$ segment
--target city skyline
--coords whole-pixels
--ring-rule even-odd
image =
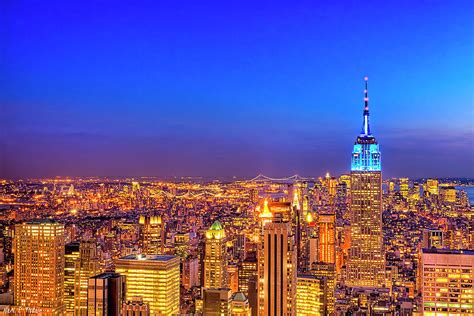
[[[0,33],[4,38],[0,60],[1,88],[0,178],[41,178],[59,176],[140,177],[201,176],[250,178],[260,173],[279,177],[297,173],[306,176],[349,173],[353,135],[359,131],[363,100],[362,77],[370,76],[372,124],[381,143],[385,177],[474,177],[473,76],[472,3],[460,1],[454,4],[433,1],[428,7],[406,1],[373,6],[348,2],[343,11],[340,3],[330,5],[303,3],[292,8],[262,4],[220,5],[205,3],[188,7],[159,4],[136,7],[97,5],[33,4],[28,8],[20,3],[5,5]],[[80,23],[85,16],[91,25]]]

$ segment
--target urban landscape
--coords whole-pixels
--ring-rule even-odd
[[[348,1],[283,3],[198,1],[125,3],[117,2],[6,1],[0,4],[0,315],[92,316],[474,316],[474,3],[470,1],[406,1],[362,2]]]

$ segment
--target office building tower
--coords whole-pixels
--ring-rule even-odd
[[[334,264],[329,264],[320,262],[312,264],[310,274],[316,277],[322,281],[321,285],[323,294],[322,298],[323,306],[323,315],[329,315],[334,312],[335,308],[335,300],[336,274],[336,269]]]
[[[435,229],[426,229],[424,230],[423,231],[423,237],[422,248],[443,248],[444,246],[444,240],[443,235],[444,235],[443,231]]]
[[[231,305],[231,315],[234,316],[251,316],[251,308],[249,302],[249,301],[245,295],[241,292],[237,292],[232,296]]]
[[[144,303],[148,303],[150,308],[150,315],[170,315],[179,313],[180,293],[180,257],[163,255],[145,255],[129,255],[118,259],[115,264],[117,273],[125,276],[126,280],[126,300],[131,300],[136,297],[141,297]]]
[[[75,316],[87,316],[87,300],[88,282],[89,278],[99,273],[100,271],[97,253],[97,244],[93,241],[81,241],[79,244],[79,259],[75,262],[74,283],[74,306]]]
[[[423,249],[421,261],[422,269],[422,311],[424,316],[453,315],[474,315],[474,251],[470,250],[452,250],[431,248],[433,249]]]
[[[193,257],[188,257],[188,258],[182,260],[182,273],[181,277],[183,286],[188,290],[192,288],[192,287],[199,286],[199,262],[197,258]]]
[[[324,213],[318,215],[319,241],[319,247],[318,252],[319,262],[331,263],[335,264],[336,260],[336,232],[335,228],[336,214]]]
[[[204,288],[203,291],[203,315],[210,316],[230,316],[231,308],[231,302],[232,294],[230,288]]]
[[[227,288],[227,273],[226,242],[224,229],[219,221],[215,221],[206,232],[204,259],[204,288]]]
[[[369,116],[367,78],[366,77],[365,101],[362,130],[355,143],[352,155],[351,172],[351,200],[350,204],[351,236],[351,247],[347,264],[347,282],[348,286],[375,287],[382,287],[385,281],[385,263],[382,233],[382,188],[381,155],[377,141],[370,131]]]
[[[456,201],[456,196],[457,196],[455,187],[451,186],[444,186],[440,188],[440,194],[443,201],[449,203],[455,203]]]
[[[161,216],[143,216],[143,215],[139,217],[139,223],[141,227],[142,251],[143,254],[148,254],[153,255],[162,254],[164,250],[164,224],[162,220]]]
[[[400,178],[399,181],[399,191],[402,197],[406,199],[407,197],[408,199],[409,189],[409,182],[408,178]]]
[[[426,191],[431,195],[438,195],[439,193],[439,183],[437,179],[427,179],[425,186],[425,191]]]
[[[75,278],[75,267],[80,255],[79,250],[79,242],[73,242],[65,245],[65,258],[64,281],[64,302],[66,311],[66,315],[74,316],[74,300]]]
[[[164,253],[164,224],[162,220],[161,216],[140,216],[139,220],[139,224],[141,224],[142,244],[142,253],[149,255],[158,255]]]
[[[296,251],[292,233],[290,223],[286,222],[272,222],[265,224],[261,246],[259,250],[262,254],[258,256],[263,260],[263,264],[259,264],[259,289],[258,293],[259,299],[259,316],[294,315],[296,312],[296,278],[297,268]]]
[[[92,277],[88,280],[87,303],[87,315],[102,316],[115,316],[120,314],[125,297],[125,276],[111,272],[106,272]]]
[[[324,282],[315,276],[311,275],[298,275],[297,279],[296,294],[296,315],[301,316],[317,316],[324,315],[323,292],[324,286]]]
[[[64,276],[65,258],[64,225],[49,220],[35,220],[15,225],[14,251],[15,255],[14,260],[14,299],[15,305],[23,307],[36,308],[49,315],[64,315],[65,311],[64,298]]]
[[[239,281],[238,270],[239,270],[237,265],[229,265],[227,266],[228,278],[229,288],[231,289],[232,293],[235,293],[239,291]]]

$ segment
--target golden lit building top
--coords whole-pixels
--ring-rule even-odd
[[[220,239],[225,238],[225,232],[223,228],[221,223],[219,221],[215,221],[211,226],[206,232],[206,238],[209,239]]]

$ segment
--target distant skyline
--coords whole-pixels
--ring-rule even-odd
[[[290,7],[285,2],[147,1],[140,4],[110,2],[12,1],[0,2],[0,178],[32,178],[62,176],[165,176],[252,177],[260,173],[271,176],[340,174],[349,172],[352,146],[362,125],[364,75],[369,77],[371,128],[381,147],[383,177],[474,177],[474,1],[344,1],[332,3],[299,2]]]

